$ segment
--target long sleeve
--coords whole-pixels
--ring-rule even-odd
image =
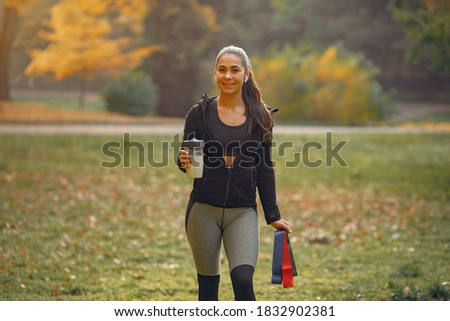
[[[183,133],[183,140],[189,140],[196,137],[196,130],[195,132],[196,126],[195,127],[196,122],[196,119],[198,119],[197,114],[197,110],[196,106],[193,106],[188,112],[185,118],[185,123]],[[179,169],[184,172],[186,172],[186,169],[181,166],[181,164],[179,156],[178,156],[177,160],[177,164]]]
[[[257,168],[258,180],[257,184],[259,196],[263,207],[266,222],[269,224],[278,220],[281,218],[280,212],[277,204],[276,195],[275,172],[274,173],[273,163],[271,155],[271,150],[272,142],[271,140],[268,142],[263,142],[260,147],[260,162]]]

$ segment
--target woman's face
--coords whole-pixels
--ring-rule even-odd
[[[225,54],[219,58],[216,68],[214,70],[214,74],[217,86],[222,94],[228,95],[232,95],[241,93],[244,82],[248,76],[248,72],[245,72],[245,67],[242,62],[239,56],[232,54]]]

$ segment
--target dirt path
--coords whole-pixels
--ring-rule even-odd
[[[138,134],[163,134],[167,135],[176,134],[183,130],[183,124],[80,124],[59,124],[17,123],[0,123],[0,134],[48,134],[52,135],[65,134],[85,134],[92,135],[115,134],[129,133]],[[277,125],[274,129],[275,133],[284,134],[318,134],[327,132],[344,133],[387,133],[392,134],[415,133],[429,133],[450,132],[449,128],[410,127],[372,127],[322,126]]]

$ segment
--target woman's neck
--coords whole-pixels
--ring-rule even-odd
[[[245,107],[245,103],[242,97],[242,95],[219,95],[218,98],[218,105],[219,105],[224,108],[234,109],[239,108]]]

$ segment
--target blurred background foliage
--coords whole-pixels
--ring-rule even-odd
[[[109,82],[102,91],[102,95],[105,102],[107,110],[120,113],[138,116],[146,115],[153,111],[154,107],[158,101],[159,97],[159,91],[151,76],[141,71],[130,71],[122,74],[120,77]]]
[[[383,117],[393,96],[407,101],[446,102],[450,101],[449,86],[450,2],[446,0],[337,0],[330,2],[307,0],[230,0],[224,1],[202,0],[130,0],[97,2],[66,0],[0,0],[0,99],[17,98],[22,91],[38,92],[43,90],[100,93],[108,82],[131,70],[138,70],[149,75],[154,81],[159,93],[151,109],[159,116],[184,116],[189,107],[205,92],[213,92],[212,73],[215,56],[222,47],[232,44],[243,47],[254,60],[256,78],[261,85],[266,102],[280,108],[280,117],[298,122],[349,124],[365,124]],[[78,13],[85,19],[75,19]]]
[[[408,1],[402,0],[395,0],[390,3],[389,8],[393,15],[394,19],[400,23],[407,36],[406,58],[407,57],[408,62],[418,65],[423,60],[427,61],[429,69],[434,70],[441,70],[448,76],[450,76],[450,1],[446,0],[423,0],[423,6],[416,10]]]
[[[383,115],[383,109],[389,100],[389,95],[385,94],[376,79],[380,69],[376,67],[361,54],[352,53],[341,44],[332,45],[324,51],[320,51],[309,43],[301,43],[296,46],[286,45],[282,48],[274,47],[269,54],[262,58],[258,59],[259,83],[264,93],[269,93],[267,103],[274,106],[281,106],[280,117],[286,120],[294,120],[315,121],[326,124],[333,123],[343,125],[363,125],[368,123],[372,120],[380,120]]]

